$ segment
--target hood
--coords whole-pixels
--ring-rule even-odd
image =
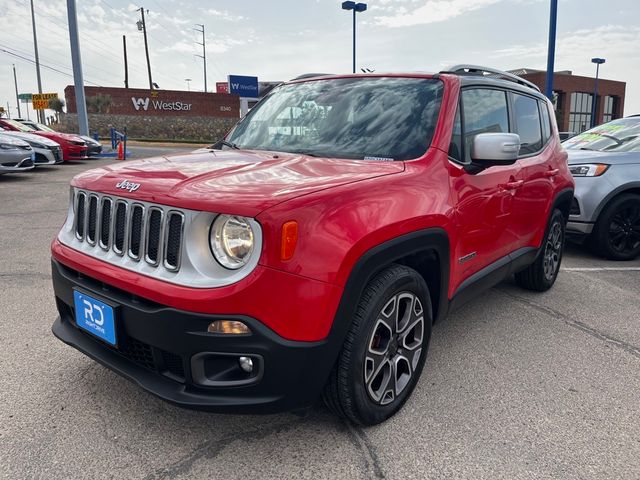
[[[3,131],[0,135],[0,143],[12,145],[16,147],[29,147],[28,143],[8,133]]]
[[[88,171],[74,178],[72,185],[94,191],[189,209],[241,215],[252,217],[274,205],[308,193],[389,174],[399,173],[404,170],[404,162],[382,162],[308,157],[304,155],[245,151],[225,151],[170,156],[125,162]]]
[[[89,136],[80,135],[79,137],[88,144],[97,145],[101,145],[100,142],[97,141],[93,138]]]
[[[625,164],[636,164],[640,163],[640,152],[604,152],[588,150],[567,149],[569,165],[573,165],[587,163]]]
[[[34,135],[34,133],[20,132],[14,131],[8,132],[2,132],[11,136],[22,139],[27,142],[36,142],[42,144],[46,146],[54,147],[59,145],[58,143],[48,138],[44,137],[40,135]]]
[[[62,140],[78,142],[82,142],[85,143],[83,139],[76,135],[57,132],[35,131],[33,133],[40,136],[48,138],[54,141],[59,142]]]

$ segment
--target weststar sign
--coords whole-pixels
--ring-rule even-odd
[[[85,95],[88,99],[97,95],[109,97],[108,106],[101,112],[111,115],[142,116],[153,116],[208,117],[239,118],[240,105],[238,96],[229,94],[162,90],[134,89],[103,87],[85,87]],[[69,86],[64,89],[69,113],[76,113],[75,104],[75,92],[73,86]]]
[[[144,98],[140,98],[132,97],[131,100],[136,111],[137,110],[141,110],[148,111],[150,104],[153,109],[157,110],[178,111],[186,111],[191,110],[192,104],[190,103],[184,103],[179,101],[173,102],[166,102],[158,100],[152,100],[148,97]]]

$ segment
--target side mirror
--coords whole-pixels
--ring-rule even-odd
[[[471,158],[472,162],[471,166],[473,170],[480,171],[492,166],[509,165],[513,164],[517,160],[520,149],[520,138],[518,134],[506,133],[483,133],[475,136],[471,146]]]

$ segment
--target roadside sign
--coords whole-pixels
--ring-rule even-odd
[[[259,98],[258,77],[232,75],[228,75],[229,93],[239,95],[240,97],[251,98]]]
[[[58,98],[58,93],[44,93],[42,94],[32,94],[32,102],[34,110],[44,110],[49,108],[49,100]]]
[[[32,94],[32,99],[33,101],[44,100],[48,100],[56,98],[58,98],[58,94],[56,93],[45,93],[41,94]]]
[[[216,93],[229,93],[229,84],[226,82],[216,82]]]
[[[26,103],[32,101],[32,94],[30,93],[22,93],[18,95],[18,99]]]
[[[44,110],[50,108],[48,107],[49,103],[49,100],[32,100],[32,106],[34,110]]]

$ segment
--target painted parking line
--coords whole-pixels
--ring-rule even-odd
[[[562,267],[560,270],[570,272],[589,272],[610,271],[640,271],[640,267],[566,267],[568,268]]]

